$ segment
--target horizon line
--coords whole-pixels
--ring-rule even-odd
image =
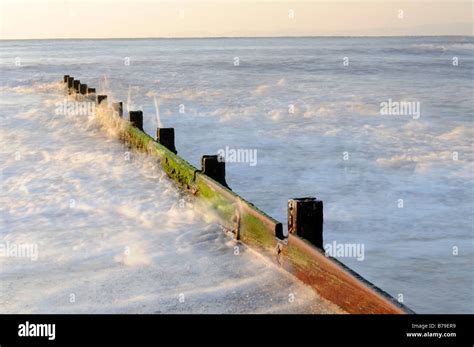
[[[438,35],[432,34],[434,35],[297,35],[253,36],[182,36],[176,37],[168,36],[158,37],[154,36],[134,37],[84,37],[72,38],[74,37],[66,38],[0,38],[0,41],[30,41],[53,40],[139,40],[162,39],[168,40],[173,39],[258,39],[281,38],[413,38],[420,37],[418,38],[427,37],[474,37],[474,34],[467,35],[463,34],[444,34]]]

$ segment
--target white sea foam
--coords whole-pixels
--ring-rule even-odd
[[[162,91],[150,90],[144,94],[146,95],[144,96],[151,97],[159,95],[161,100],[172,100],[189,101],[206,100],[214,98],[223,94],[217,90],[204,90],[189,88],[183,88],[173,91],[167,88]]]
[[[0,87],[0,92],[13,92],[19,94],[23,94],[46,93],[56,93],[64,89],[64,84],[60,82],[56,82],[40,83],[37,82],[30,85],[18,86],[11,87],[5,86]]]
[[[463,43],[445,44],[423,43],[419,44],[412,44],[410,47],[416,50],[427,51],[436,51],[443,52],[453,50],[473,50],[474,48],[474,44],[472,43]]]
[[[450,142],[459,140],[463,140],[465,141],[474,137],[474,129],[471,127],[467,127],[463,125],[460,125],[449,131],[438,136],[438,139],[444,141],[450,141]]]
[[[269,87],[268,85],[258,85],[253,92],[253,95],[260,95],[264,94],[268,91]]]
[[[444,45],[434,44],[423,43],[419,44],[414,44],[410,46],[412,48],[416,50],[425,51],[439,51],[443,52],[447,50],[447,47]]]
[[[452,152],[445,151],[441,152],[437,152],[429,153],[422,155],[415,155],[405,154],[395,155],[387,159],[383,158],[379,158],[376,162],[381,165],[385,166],[389,166],[395,168],[412,167],[416,168],[421,171],[425,171],[432,165],[436,163],[445,162],[452,159]]]
[[[191,312],[199,313],[248,312],[341,312],[337,307],[320,299],[313,291],[232,239],[217,227],[215,214],[205,206],[183,198],[152,159],[137,153],[131,153],[131,160],[126,160],[123,153],[128,151],[115,139],[127,122],[101,107],[93,118],[73,115],[56,117],[52,114],[53,104],[39,108],[33,108],[10,117],[1,117],[0,137],[3,151],[0,169],[4,190],[0,197],[1,228],[2,240],[15,244],[31,243],[38,248],[38,261],[15,257],[0,257],[0,272],[2,279],[0,309],[1,313],[116,313]],[[20,95],[14,100],[23,106],[28,101]],[[287,300],[290,293],[297,293],[294,303]],[[239,256],[234,255],[235,247],[239,248]],[[21,154],[18,161],[15,156],[16,151]]]
[[[282,78],[278,80],[276,84],[278,85],[276,86],[282,87],[286,85],[286,79],[284,78]]]

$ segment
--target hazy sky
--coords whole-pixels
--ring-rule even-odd
[[[473,35],[473,7],[471,1],[448,0],[436,1],[419,0],[401,1],[376,0],[372,1],[266,1],[232,0],[208,1],[159,1],[155,0],[135,1],[89,0],[0,0],[0,39],[56,38],[107,38],[150,37],[192,37],[330,35]]]

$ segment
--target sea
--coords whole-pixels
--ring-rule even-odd
[[[93,114],[59,112],[67,99],[62,81],[66,73],[108,96],[108,102],[123,101],[125,115],[132,110],[143,110],[145,131],[155,137],[157,127],[174,127],[177,153],[199,168],[201,155],[223,153],[226,161],[226,180],[231,189],[286,225],[288,199],[311,196],[324,202],[324,243],[340,261],[418,313],[474,313],[473,163],[474,37],[448,36],[444,37],[294,37],[274,38],[7,40],[0,41],[0,252],[0,313],[181,313],[232,313],[339,312],[304,285],[238,242],[218,227],[211,211],[182,195],[152,159],[137,153],[129,153],[112,132],[100,127]],[[14,255],[21,245],[30,245],[34,256]]]

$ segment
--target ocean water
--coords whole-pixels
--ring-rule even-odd
[[[65,98],[63,84],[52,82],[2,94],[0,121],[2,192],[0,196],[0,248],[0,312],[5,313],[336,313],[342,310],[323,299],[308,287],[243,245],[219,228],[211,211],[182,195],[151,158],[130,151],[117,140],[115,127],[103,126],[97,117],[72,114],[56,115],[56,104]],[[23,247],[24,253],[15,253],[15,247]]]
[[[363,259],[345,255],[340,260],[419,313],[474,313],[473,174],[473,109],[474,39],[470,37],[345,38],[169,39],[2,41],[1,46],[1,134],[3,183],[8,192],[2,191],[2,238],[18,241],[38,237],[37,242],[48,242],[48,253],[75,268],[83,257],[90,266],[84,276],[74,271],[77,281],[90,277],[109,291],[120,291],[128,275],[139,293],[139,282],[156,278],[144,270],[140,278],[118,266],[130,260],[136,268],[159,263],[159,251],[163,246],[166,265],[175,264],[171,271],[187,269],[172,256],[184,247],[199,261],[231,247],[204,213],[187,206],[185,214],[174,210],[178,194],[170,184],[143,158],[134,160],[135,170],[122,163],[123,147],[94,127],[93,120],[67,119],[52,115],[55,104],[62,99],[56,83],[67,73],[109,95],[109,100],[123,101],[126,110],[143,109],[146,131],[153,135],[158,124],[175,128],[177,152],[197,167],[203,154],[214,154],[222,148],[256,150],[256,162],[227,162],[227,182],[231,188],[285,224],[287,198],[313,195],[324,201],[324,243],[355,244],[365,247]],[[225,271],[214,270],[202,278],[202,267],[188,280],[196,281],[223,298],[228,292],[217,284],[229,280]],[[381,115],[381,102],[414,102],[420,113]],[[257,268],[240,277],[250,291],[256,287],[259,262],[248,253],[245,270]],[[9,296],[17,284],[28,287],[28,277],[20,281],[10,268],[1,272]],[[132,239],[142,246],[135,260],[121,257],[116,247],[123,247]],[[29,287],[68,292],[68,288],[42,283],[42,272]],[[67,204],[72,196],[78,196],[76,213],[57,209],[59,204]],[[51,280],[63,283],[65,266],[53,266]],[[59,255],[63,247],[85,247],[87,253]],[[262,301],[256,300],[236,311],[261,310]],[[12,158],[18,151],[36,162],[21,161],[20,168]],[[281,274],[275,269],[270,269],[267,288]],[[37,264],[23,265],[17,271],[37,271]],[[307,301],[317,300],[302,287],[298,287]],[[181,272],[183,291],[192,286]],[[233,258],[222,257],[223,266],[232,267]],[[138,303],[148,304],[155,297],[137,298]],[[24,308],[6,303],[7,312]],[[39,310],[47,312],[52,302],[44,302]],[[200,237],[213,239],[201,248]],[[177,311],[170,303],[164,311]],[[113,260],[118,268],[104,265]],[[116,310],[104,303],[104,311]],[[272,296],[265,287],[262,295]],[[123,307],[136,307],[128,301]]]

